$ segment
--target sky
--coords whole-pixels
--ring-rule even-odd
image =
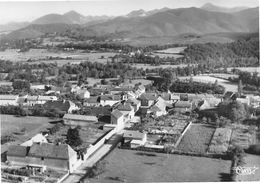
[[[106,15],[113,16],[124,15],[134,10],[142,9],[147,10],[157,9],[161,8],[166,7],[174,9],[176,8],[191,7],[200,7],[206,3],[211,3],[219,6],[230,7],[244,6],[249,7],[255,7],[259,6],[259,0],[92,0],[76,1],[72,0],[62,1],[40,1],[32,0],[26,1],[22,0],[18,1],[11,0],[8,1],[0,0],[0,24],[5,24],[11,22],[32,21],[42,16],[47,14],[54,13],[62,14],[72,10],[74,10],[83,15]]]

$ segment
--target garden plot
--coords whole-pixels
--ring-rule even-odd
[[[242,147],[246,149],[247,147],[248,149],[249,145],[253,144],[255,139],[254,130],[250,129],[250,127],[245,125],[237,125],[235,126],[234,126],[232,134],[231,139],[232,144],[234,144]]]
[[[212,153],[220,154],[225,153],[228,149],[231,136],[232,132],[232,130],[227,128],[217,128],[211,141],[211,143],[209,147],[209,152]]]
[[[185,134],[182,139],[180,143],[177,147],[177,149],[181,151],[186,152],[203,153],[203,154],[207,152],[210,142],[211,139],[215,131],[215,128],[211,126],[207,125],[199,124],[192,124],[189,129]]]
[[[148,136],[148,141],[152,141],[153,143],[151,144],[162,145],[174,145],[178,140],[184,130],[188,124],[188,122],[185,117],[176,118],[176,116],[164,116],[166,117],[157,118],[159,119],[152,121],[154,122],[149,123],[149,126],[147,130],[149,135]]]

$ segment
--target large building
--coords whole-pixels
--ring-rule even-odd
[[[90,125],[88,123],[98,122],[98,118],[95,116],[85,115],[69,114],[65,114],[63,118],[64,124],[74,126],[86,126]]]

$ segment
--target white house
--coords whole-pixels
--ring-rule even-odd
[[[18,99],[18,95],[0,95],[0,106],[14,105],[18,105],[17,101]]]
[[[135,114],[134,109],[131,105],[132,104],[126,103],[122,104],[120,104],[117,106],[117,110],[119,110],[122,114],[123,112],[124,117],[124,121],[126,122],[132,119],[133,118]]]
[[[46,138],[46,136],[45,136],[40,133],[41,134],[37,134],[27,141],[26,141],[20,145],[23,146],[28,146],[26,147],[31,146],[32,146],[34,142],[35,143],[47,143],[48,142]]]
[[[100,98],[100,103],[102,106],[106,106],[107,105],[111,106],[119,102],[120,102],[122,97],[119,95],[101,95]]]
[[[142,133],[138,131],[135,131],[125,130],[123,136],[124,143],[130,143],[130,147],[133,148],[135,148],[140,146],[144,146],[147,141],[147,135],[146,133]]]

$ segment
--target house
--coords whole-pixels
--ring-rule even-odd
[[[20,145],[22,146],[32,146],[34,142],[35,143],[47,143],[48,142],[45,135],[43,135],[40,133],[41,134],[37,134],[27,141],[25,141],[25,142]]]
[[[124,143],[130,143],[130,146],[131,148],[135,148],[140,146],[144,146],[147,140],[147,135],[146,133],[142,133],[138,131],[135,131],[125,130],[123,135],[123,139]]]
[[[118,94],[123,92],[127,92],[126,93],[134,90],[133,89],[132,87],[115,87],[110,89],[110,93],[113,95],[114,94]]]
[[[136,97],[140,97],[141,95],[145,93],[146,88],[142,85],[139,85],[136,90],[135,92],[136,96]]]
[[[100,101],[100,97],[94,96],[95,97],[90,97],[84,100],[84,101],[83,105],[85,106],[89,106],[98,107],[100,104],[99,99]]]
[[[56,101],[59,99],[55,96],[44,96],[40,95],[39,97],[38,95],[38,99],[37,104],[43,104],[47,102],[48,101]]]
[[[118,111],[119,110],[122,114],[123,112],[124,117],[124,121],[126,122],[130,120],[134,117],[135,114],[134,109],[131,105],[132,104],[126,103],[122,103],[120,104],[116,107]]]
[[[71,91],[73,93],[74,93],[80,97],[80,98],[85,99],[90,97],[90,93],[86,88],[78,87],[80,86],[76,86],[72,88]]]
[[[18,105],[17,101],[18,99],[18,95],[0,95],[0,106],[14,105]]]
[[[192,110],[192,103],[188,101],[177,101],[174,105],[174,109],[172,109],[176,112],[184,113],[189,112],[193,111]]]
[[[106,106],[107,105],[112,106],[117,103],[121,101],[122,97],[121,95],[101,95],[100,98],[100,103],[102,106]]]
[[[236,101],[238,101],[243,104],[250,105],[250,98],[248,96],[244,96],[242,97],[238,97],[237,96]]]
[[[45,85],[31,85],[30,88],[30,90],[45,90]]]
[[[156,103],[152,106],[150,107],[152,108],[148,109],[147,113],[153,114],[154,116],[158,117],[164,115],[168,114],[167,113],[166,109],[167,105],[168,107],[172,107],[172,104],[169,103],[165,101],[162,97],[158,97],[158,99]]]
[[[141,105],[141,102],[138,100],[134,98],[130,98],[125,102],[131,104],[131,105],[134,109],[134,112],[137,112],[139,109]]]
[[[112,110],[111,117],[111,124],[115,124],[118,126],[116,127],[118,131],[119,131],[123,129],[125,125],[124,120],[124,114],[118,110],[117,109],[113,111]]]
[[[141,102],[141,107],[149,107],[154,104],[158,97],[156,93],[143,93],[139,98],[139,99]]]
[[[69,114],[65,114],[63,117],[64,124],[74,126],[87,126],[89,122],[90,123],[93,123],[98,122],[98,118],[96,116],[90,115],[85,115]]]
[[[27,96],[26,100],[24,101],[26,102],[25,105],[30,106],[35,106],[33,105],[37,104],[38,96]]]
[[[75,168],[75,164],[77,163],[77,154],[69,145],[65,144],[57,144],[59,145],[48,143],[34,143],[30,148],[28,155],[26,158],[28,163],[31,164],[40,165],[45,166],[51,168],[63,170],[67,171],[68,169],[71,173]]]
[[[54,109],[64,113],[72,113],[73,110],[79,110],[79,107],[74,104],[73,102],[66,100],[60,101],[61,100],[57,101],[48,101],[44,104],[43,105],[44,108],[49,109]]]

